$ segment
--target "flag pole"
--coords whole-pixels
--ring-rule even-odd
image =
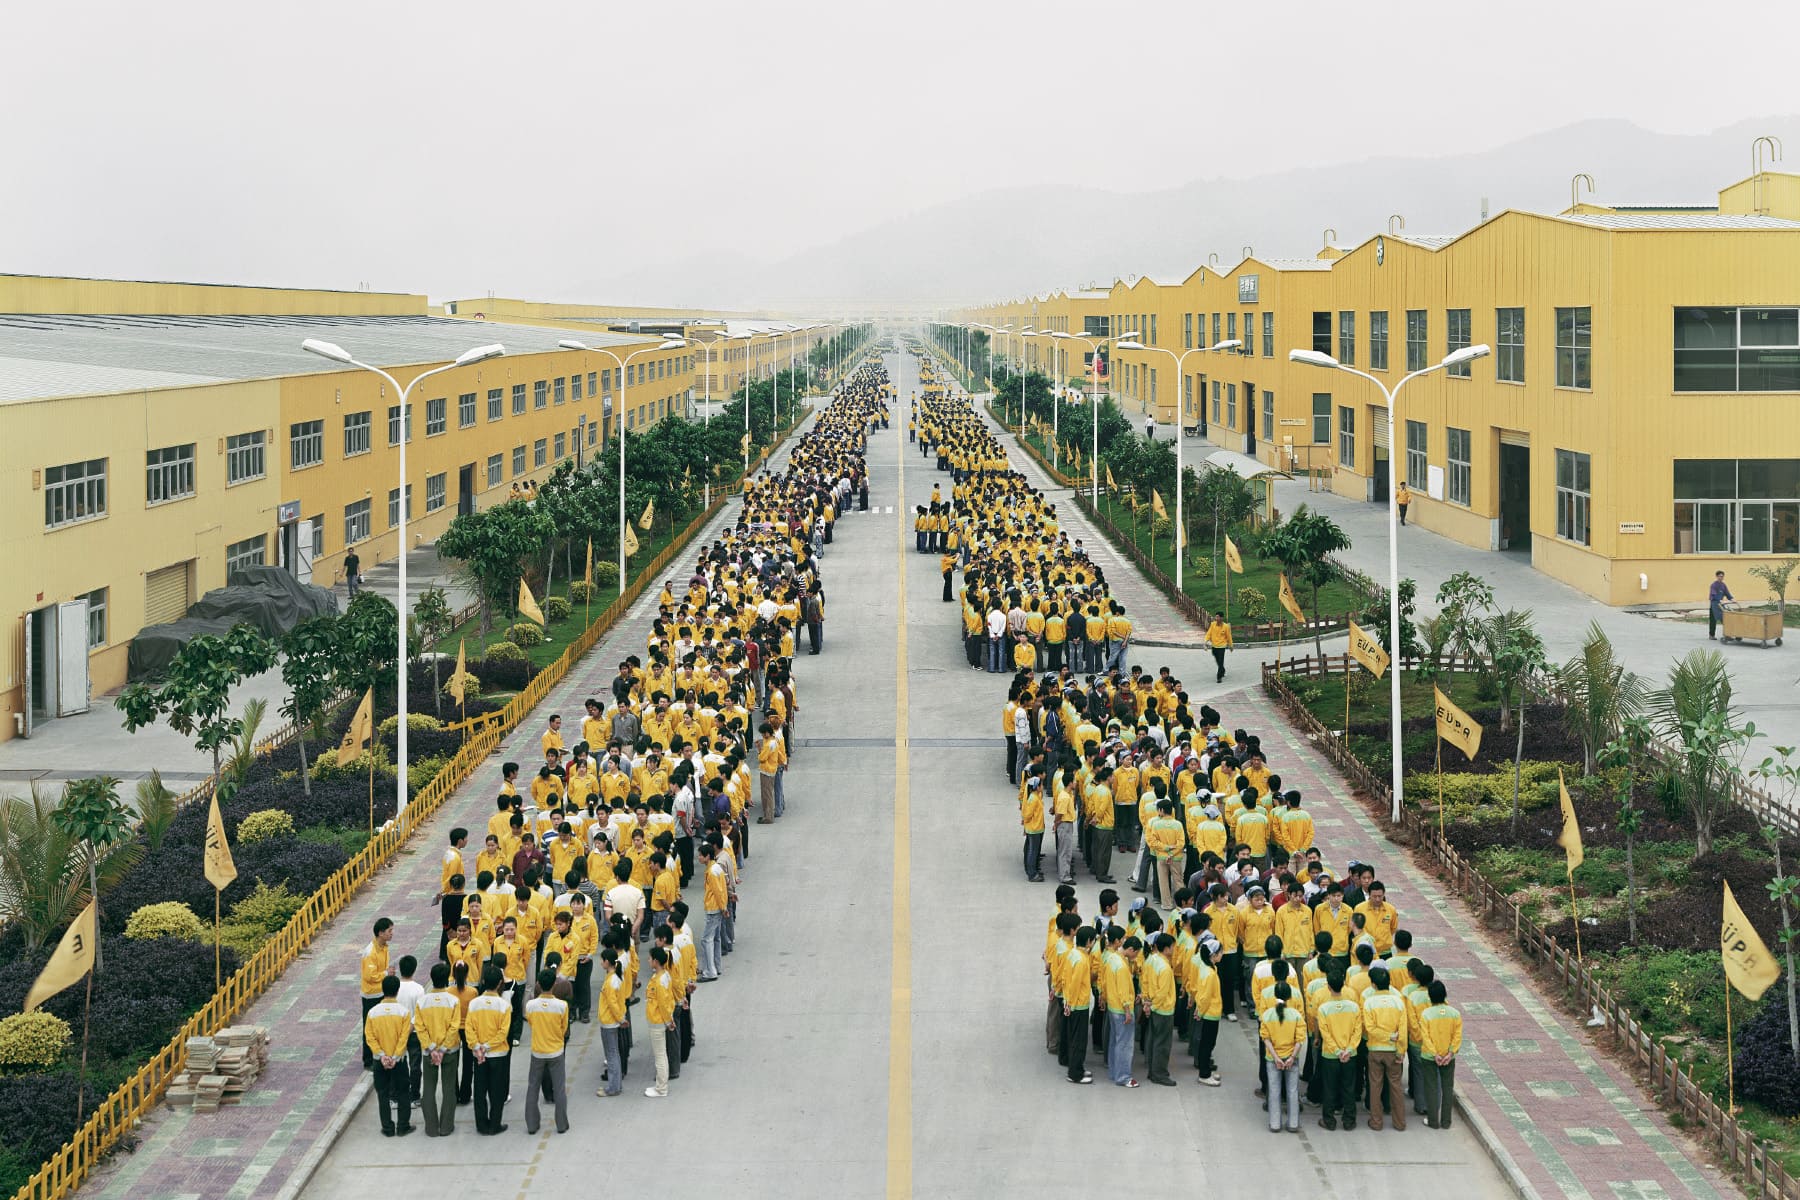
[[[220,890],[215,886],[215,991],[219,990],[221,983],[221,974],[220,911],[221,905]]]
[[[1728,1105],[1728,1112],[1735,1113],[1735,1070],[1733,1046],[1733,1032],[1730,994],[1733,988],[1728,980],[1725,992],[1725,1008],[1727,1028]]]
[[[1571,906],[1572,923],[1574,927],[1574,935],[1578,963],[1583,958],[1582,954],[1580,934],[1580,922],[1573,880],[1573,868],[1570,868],[1567,873]]]
[[[1345,717],[1343,731],[1343,745],[1347,752],[1350,728],[1351,710],[1351,700],[1349,682],[1351,667],[1350,656],[1347,652],[1344,679],[1345,707]]]
[[[1434,739],[1435,746],[1437,797],[1439,816],[1439,824],[1440,844],[1445,843],[1445,811],[1443,795],[1442,772],[1442,737],[1437,735]]]
[[[78,1093],[76,1123],[77,1130],[81,1128],[85,1096],[85,1081],[88,1053],[94,967],[90,966],[87,975],[84,1004],[82,1049],[78,1079]],[[97,952],[99,940],[96,921],[95,940]]]
[[[373,749],[373,737],[371,740],[367,752],[368,756],[368,822],[370,839],[374,837],[374,772]]]

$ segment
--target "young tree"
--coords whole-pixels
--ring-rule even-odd
[[[1316,617],[1318,613],[1318,595],[1321,587],[1336,577],[1338,569],[1330,557],[1351,548],[1351,538],[1328,516],[1301,504],[1285,523],[1263,540],[1264,553],[1280,560],[1292,580],[1310,588],[1310,611]],[[1315,622],[1315,655],[1322,662],[1322,631]]]
[[[1785,603],[1787,593],[1795,572],[1800,569],[1800,558],[1791,558],[1783,560],[1750,566],[1750,574],[1768,585],[1777,602],[1782,622],[1785,626]],[[1800,1058],[1800,1049],[1796,1049],[1796,1056]]]
[[[1729,787],[1750,741],[1759,736],[1753,723],[1741,721],[1741,713],[1733,706],[1731,681],[1723,656],[1714,650],[1696,649],[1675,664],[1666,686],[1651,697],[1651,714],[1663,734],[1678,746],[1673,778],[1696,823],[1696,859],[1712,851],[1714,822],[1729,802]]]
[[[100,846],[98,855],[89,856],[79,837],[66,831],[57,816],[57,810],[34,781],[28,797],[0,797],[0,922],[19,931],[26,950],[38,949],[74,919],[89,900],[93,880],[110,888],[142,857],[143,845],[132,840]]]
[[[1478,674],[1485,678],[1489,673],[1483,657],[1491,633],[1488,617],[1495,609],[1493,588],[1484,580],[1468,571],[1454,573],[1438,589],[1436,597],[1443,634],[1451,653],[1475,664]],[[1502,730],[1506,728],[1506,717],[1502,715]]]
[[[1584,745],[1584,775],[1592,775],[1597,750],[1612,738],[1623,719],[1641,712],[1646,697],[1643,681],[1620,662],[1608,638],[1596,621],[1587,628],[1580,651],[1557,671],[1558,681],[1568,701],[1565,711],[1571,729]]]
[[[131,815],[118,796],[118,779],[106,775],[75,780],[66,785],[61,803],[53,814],[55,826],[81,850],[87,866],[90,896],[95,907],[96,929],[99,925],[99,863],[115,848],[132,842]],[[96,944],[93,968],[97,974],[101,967],[101,949]]]
[[[1635,838],[1642,825],[1642,813],[1635,807],[1634,790],[1638,775],[1638,764],[1648,761],[1653,734],[1647,721],[1640,717],[1627,717],[1622,721],[1619,736],[1608,742],[1597,755],[1598,765],[1604,770],[1620,772],[1615,787],[1615,798],[1618,808],[1618,827],[1625,837],[1627,888],[1628,943],[1635,946],[1637,937],[1637,885],[1634,860]]]
[[[223,635],[203,635],[190,640],[177,654],[163,680],[154,686],[147,682],[133,683],[121,691],[116,703],[124,718],[124,728],[133,732],[160,719],[172,729],[194,739],[197,748],[211,753],[215,775],[220,769],[220,748],[242,730],[241,719],[228,715],[231,689],[241,681],[267,671],[275,664],[276,648],[251,625],[241,623]]]
[[[1800,879],[1786,874],[1784,861],[1781,829],[1773,821],[1761,820],[1759,826],[1774,855],[1775,863],[1774,876],[1766,886],[1769,894],[1778,904],[1782,921],[1782,947],[1785,959],[1785,976],[1791,1053],[1800,1060],[1800,1009],[1797,1005],[1797,984],[1795,974],[1795,933],[1793,917],[1794,906],[1800,897]],[[1795,759],[1796,747],[1776,746],[1776,757],[1767,757],[1751,772],[1777,795],[1782,808],[1791,812],[1800,798],[1800,762]]]
[[[1221,537],[1255,511],[1256,499],[1249,482],[1235,472],[1225,468],[1209,466],[1198,475],[1193,491],[1196,509],[1210,514],[1213,549],[1213,582],[1216,587],[1222,562],[1219,546]]]
[[[450,610],[445,592],[441,587],[432,586],[422,592],[415,606],[412,623],[428,652],[454,628],[454,615]],[[440,686],[440,656],[432,652],[434,713],[441,717],[442,709]]]
[[[399,667],[398,616],[393,603],[384,596],[364,589],[350,604],[337,626],[338,649],[335,679],[339,690],[358,700],[366,691],[373,691],[378,706],[386,699],[392,701],[397,689],[397,672]]]
[[[481,632],[484,636],[491,631],[494,611],[510,611],[526,563],[541,553],[554,532],[550,518],[525,501],[515,500],[486,509],[455,516],[438,541],[438,551],[445,557],[459,561],[478,583],[482,612]]]
[[[1491,659],[1493,675],[1499,691],[1501,732],[1508,731],[1510,711],[1517,705],[1517,728],[1513,788],[1512,831],[1517,835],[1520,812],[1520,782],[1524,744],[1528,682],[1532,676],[1547,670],[1547,660],[1542,640],[1536,632],[1529,612],[1511,610],[1496,615],[1485,624],[1481,637]]]
[[[317,727],[336,689],[334,679],[337,667],[339,617],[334,614],[311,618],[295,626],[281,640],[281,672],[288,695],[281,708],[281,714],[296,723],[303,793],[310,796],[310,777],[306,735]]]

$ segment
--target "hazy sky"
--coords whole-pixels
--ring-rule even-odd
[[[318,1],[286,5],[98,1],[9,8],[7,69],[0,77],[7,182],[0,190],[0,271],[427,291],[436,299],[486,293],[613,303],[637,298],[594,292],[662,262],[725,254],[768,262],[921,207],[994,187],[1076,181],[1128,192],[1371,155],[1478,150],[1588,117],[1622,116],[1659,131],[1691,133],[1797,107],[1790,73],[1757,52],[1800,35],[1800,4],[1687,3],[1518,0],[1498,8],[1451,3],[1090,3],[933,0],[674,4]]]

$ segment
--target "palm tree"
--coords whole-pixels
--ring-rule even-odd
[[[1732,681],[1723,655],[1712,649],[1695,649],[1675,664],[1670,673],[1668,686],[1652,694],[1649,711],[1660,732],[1679,747],[1673,775],[1695,821],[1697,859],[1711,851],[1713,824],[1729,800],[1729,785],[1750,740],[1758,735],[1753,723],[1740,723],[1741,713],[1733,704]]]
[[[1609,640],[1596,621],[1587,628],[1580,651],[1558,671],[1558,680],[1567,699],[1566,717],[1572,730],[1583,742],[1585,775],[1593,775],[1597,751],[1612,738],[1622,720],[1643,710],[1645,693],[1643,681],[1620,662]]]
[[[98,846],[90,865],[90,846],[56,821],[57,808],[34,783],[29,798],[0,797],[0,922],[20,928],[27,949],[38,949],[79,914],[90,898],[90,879],[96,878],[103,889],[117,883],[143,853],[142,845],[135,840]]]

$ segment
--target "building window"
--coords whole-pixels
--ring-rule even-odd
[[[601,370],[601,382],[602,392],[606,394],[611,394],[614,386],[614,374],[611,368]]]
[[[1222,340],[1221,333],[1221,314],[1215,312],[1211,314],[1212,335],[1210,345],[1216,345]]]
[[[399,488],[390,488],[388,494],[388,528],[394,528],[399,525],[401,518],[400,504],[401,500],[401,492]],[[405,490],[405,518],[410,522],[413,516],[411,501],[411,485],[407,484]]]
[[[447,473],[441,472],[427,477],[426,484],[426,513],[434,512],[445,507],[447,495]]]
[[[1149,317],[1149,330],[1150,336],[1149,340],[1151,345],[1159,345],[1158,324],[1157,314],[1151,314]]]
[[[1800,553],[1800,459],[1674,460],[1674,553],[1701,553]]]
[[[1328,393],[1314,393],[1312,397],[1312,440],[1314,444],[1329,445],[1331,438],[1331,410],[1332,396]]]
[[[568,377],[570,396],[571,401],[578,401],[582,399],[582,376],[578,373]]]
[[[486,486],[490,488],[500,485],[504,478],[504,453],[498,453],[489,456],[486,465]]]
[[[1254,356],[1256,352],[1256,312],[1249,312],[1244,314],[1242,332],[1242,343],[1237,352],[1242,356]]]
[[[297,470],[319,464],[323,461],[323,420],[316,420],[290,424],[290,453],[291,469]]]
[[[1471,432],[1465,429],[1447,428],[1447,489],[1448,499],[1453,503],[1468,506],[1471,502]]]
[[[556,377],[553,381],[554,404],[559,405],[566,403],[566,377]]]
[[[266,565],[266,535],[260,534],[226,546],[225,555],[225,571],[227,582],[237,572],[248,567]]]
[[[190,443],[148,451],[146,457],[146,505],[152,506],[189,497],[195,494],[195,477],[194,473],[196,444]]]
[[[1590,544],[1589,510],[1590,506],[1590,455],[1558,449],[1556,455],[1557,537],[1584,545]]]
[[[1315,311],[1312,316],[1312,348],[1315,352],[1330,355],[1333,349],[1332,342],[1332,316],[1330,312]]]
[[[597,377],[597,372],[591,371],[587,373],[587,392],[590,398],[594,397],[598,394],[596,389]]]
[[[1193,314],[1191,313],[1184,313],[1184,349],[1193,349]]]
[[[1355,311],[1340,311],[1338,315],[1338,361],[1345,365],[1354,365],[1356,349],[1355,324]]]
[[[1226,340],[1235,340],[1238,338],[1237,327],[1237,314],[1234,312],[1229,312],[1225,314],[1226,318]]]
[[[346,458],[371,452],[371,411],[345,414],[343,425],[343,453]]]
[[[265,431],[258,430],[254,432],[228,436],[226,440],[227,472],[227,486],[262,478],[266,475],[265,454]]]
[[[1499,381],[1521,383],[1525,382],[1525,311],[1521,306],[1496,309],[1496,377]]]
[[[1272,442],[1275,436],[1275,409],[1273,393],[1265,388],[1262,394],[1262,436],[1264,440]]]
[[[1237,384],[1229,381],[1226,385],[1226,427],[1235,430],[1237,423]]]
[[[513,449],[512,456],[512,474],[514,478],[524,475],[527,470],[527,451],[525,446],[521,444]]]
[[[533,386],[533,408],[538,409],[545,409],[548,404],[548,384],[546,380],[537,380]]]
[[[1386,371],[1389,366],[1388,333],[1388,311],[1370,311],[1369,316],[1369,365],[1371,370]]]
[[[344,506],[344,544],[347,548],[370,538],[370,521],[371,503],[369,499],[365,498]]]
[[[108,638],[108,589],[101,588],[86,594],[81,598],[86,600],[88,605],[88,649],[93,650],[106,646]]]
[[[1148,369],[1149,393],[1149,400],[1153,405],[1157,402],[1158,390],[1157,386],[1158,378],[1156,368],[1152,367]]]
[[[505,393],[503,388],[488,389],[487,396],[486,415],[489,422],[499,421],[503,418]]]
[[[311,531],[311,552],[315,559],[324,554],[324,518],[322,512],[309,519]]]
[[[1355,470],[1354,408],[1340,406],[1338,411],[1339,417],[1339,464],[1347,468]]]
[[[1262,336],[1263,344],[1262,353],[1264,357],[1273,358],[1275,353],[1274,346],[1275,337],[1274,324],[1275,315],[1272,311],[1262,313]]]
[[[526,400],[526,386],[522,383],[512,385],[511,396],[511,406],[513,415],[522,415],[527,411]]]
[[[45,528],[55,528],[106,516],[107,459],[95,459],[48,468],[44,470]]]
[[[1583,389],[1591,388],[1591,307],[1586,307],[1556,308],[1556,386]]]
[[[1406,481],[1409,488],[1422,491],[1427,489],[1428,428],[1426,422],[1407,420],[1406,424]]]
[[[427,400],[427,436],[437,436],[447,431],[447,400],[443,398],[433,398]]]
[[[566,455],[566,434],[560,432],[554,435],[553,459],[560,462]]]
[[[1468,347],[1472,342],[1471,309],[1448,309],[1447,313],[1446,354]],[[1446,372],[1449,376],[1459,378],[1471,378],[1471,369],[1468,361],[1450,366]]]
[[[587,425],[587,442],[590,447],[597,445],[598,427],[598,422],[589,422]]]
[[[1426,310],[1407,310],[1406,315],[1406,368],[1409,373],[1426,368],[1428,355],[1428,314]]]
[[[476,424],[477,416],[477,393],[472,392],[459,394],[459,428],[470,428]]]
[[[401,408],[397,405],[388,407],[388,443],[391,447],[400,445],[401,435]],[[408,443],[413,439],[411,416],[414,406],[410,403],[405,406],[405,438]]]
[[[547,439],[540,438],[535,441],[533,447],[533,464],[535,468],[541,468],[547,464],[548,444]]]
[[[1674,390],[1680,392],[1759,392],[1800,390],[1800,309],[1792,308],[1676,308],[1674,315]]]

